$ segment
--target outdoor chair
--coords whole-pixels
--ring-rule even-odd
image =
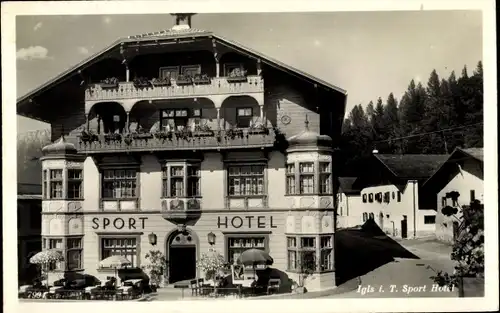
[[[268,284],[267,289],[267,293],[268,295],[272,293],[273,291],[278,292],[279,292],[281,281],[279,278],[270,278]]]
[[[194,280],[190,280],[189,286],[191,290],[191,295],[193,296],[197,296],[198,294],[198,280],[196,279],[192,279]]]

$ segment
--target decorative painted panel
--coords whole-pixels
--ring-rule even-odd
[[[83,223],[81,218],[75,217],[73,218],[71,218],[68,222],[68,234],[71,235],[79,235],[83,234]]]
[[[303,208],[311,208],[315,206],[316,202],[316,197],[302,196],[300,199],[300,207]]]
[[[333,233],[334,231],[333,216],[323,216],[322,218],[321,225],[322,233]]]
[[[72,202],[68,202],[68,212],[78,212],[82,210],[82,202],[78,201],[70,201]]]
[[[62,212],[66,211],[66,202],[63,200],[51,200],[46,202],[48,202],[48,211],[51,212]]]
[[[137,207],[136,202],[137,201],[121,201],[120,204],[120,209],[123,211],[127,211],[136,210]]]
[[[116,201],[103,201],[102,206],[104,211],[117,211],[118,209],[118,202]]]
[[[42,168],[45,169],[54,168],[52,169],[62,168],[66,167],[66,161],[62,159],[58,159],[56,160],[46,160],[42,161]]]
[[[301,233],[316,233],[317,231],[317,229],[315,223],[315,217],[313,216],[304,216],[302,217],[301,226]]]
[[[296,224],[295,217],[293,216],[287,216],[286,223],[286,228],[285,232],[287,233],[291,233],[291,234],[295,233],[296,229]]]
[[[320,200],[320,208],[333,208],[333,197],[321,197]]]
[[[53,216],[49,223],[49,230],[48,235],[54,236],[55,235],[59,235],[63,236],[65,233],[64,229],[64,225],[63,220],[64,222],[64,216]]]

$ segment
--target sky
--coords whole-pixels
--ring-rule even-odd
[[[241,13],[197,14],[192,19],[192,27],[211,31],[320,78],[347,91],[348,95],[346,114],[357,104],[365,105],[371,100],[375,101],[379,97],[385,100],[391,91],[399,100],[412,78],[425,84],[432,70],[436,69],[441,77],[447,78],[453,69],[459,75],[464,65],[472,71],[482,56],[482,19],[480,11],[428,11],[382,12],[265,13]],[[24,95],[48,80],[112,43],[120,37],[168,29],[174,24],[174,18],[168,14],[153,15],[82,15],[20,16],[16,18],[17,82],[17,97]],[[49,128],[47,124],[18,116],[18,132],[23,133],[38,129]]]

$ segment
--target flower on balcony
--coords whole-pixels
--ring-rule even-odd
[[[210,136],[214,136],[214,131],[207,125],[196,125],[194,128],[194,132],[193,136],[198,137]]]
[[[107,78],[101,81],[100,83],[102,88],[113,88],[118,87],[119,83],[119,82],[118,78],[114,77],[110,77],[112,78]]]
[[[178,75],[176,79],[176,84],[179,85],[183,85],[192,84],[193,82],[193,78],[191,76],[187,75]]]
[[[156,131],[158,132],[154,133],[154,137],[161,140],[165,140],[167,139],[171,141],[173,137],[173,133],[170,131]]]
[[[199,84],[209,84],[211,82],[210,77],[206,74],[196,74],[194,77],[194,83]]]
[[[171,81],[169,76],[168,78],[154,78],[151,80],[151,84],[154,86],[167,86],[171,85]]]
[[[239,138],[243,138],[244,136],[243,131],[244,130],[233,128],[227,130],[225,135],[226,139],[230,139],[232,140],[238,137]]]
[[[248,130],[248,133],[251,134],[259,134],[268,135],[269,133],[269,129],[265,127],[262,123],[255,123],[257,124],[252,124]]]
[[[134,77],[133,83],[136,88],[143,88],[151,86],[151,82],[147,79],[143,77],[136,77],[135,79]]]
[[[228,77],[227,78],[229,82],[245,81],[247,78],[247,71],[243,69],[239,68],[235,68],[230,72]]]

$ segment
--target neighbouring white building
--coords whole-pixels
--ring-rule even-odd
[[[362,206],[360,190],[353,188],[353,186],[358,177],[338,177],[338,189],[336,197],[337,203],[337,213],[338,219],[337,227],[340,228],[350,227],[363,224],[362,217],[361,219],[363,206]]]
[[[447,206],[459,207],[470,204],[473,200],[478,200],[483,203],[484,184],[483,177],[483,148],[470,148],[466,149],[456,148],[446,161],[442,165],[424,184],[425,189],[437,194],[437,206],[435,230],[436,236],[438,240],[453,243],[458,223],[457,217],[446,217],[441,213],[441,209]],[[449,193],[457,191],[461,195],[454,201],[449,197]]]
[[[360,202],[350,203],[347,218],[339,217],[339,225],[355,226],[363,223],[369,219],[373,219],[384,232],[392,236],[404,238],[413,238],[434,235],[436,214],[436,195],[428,192],[422,185],[446,159],[448,155],[399,155],[374,153],[372,157],[366,162],[366,167],[360,172],[364,173],[355,180],[350,189],[360,191]]]

